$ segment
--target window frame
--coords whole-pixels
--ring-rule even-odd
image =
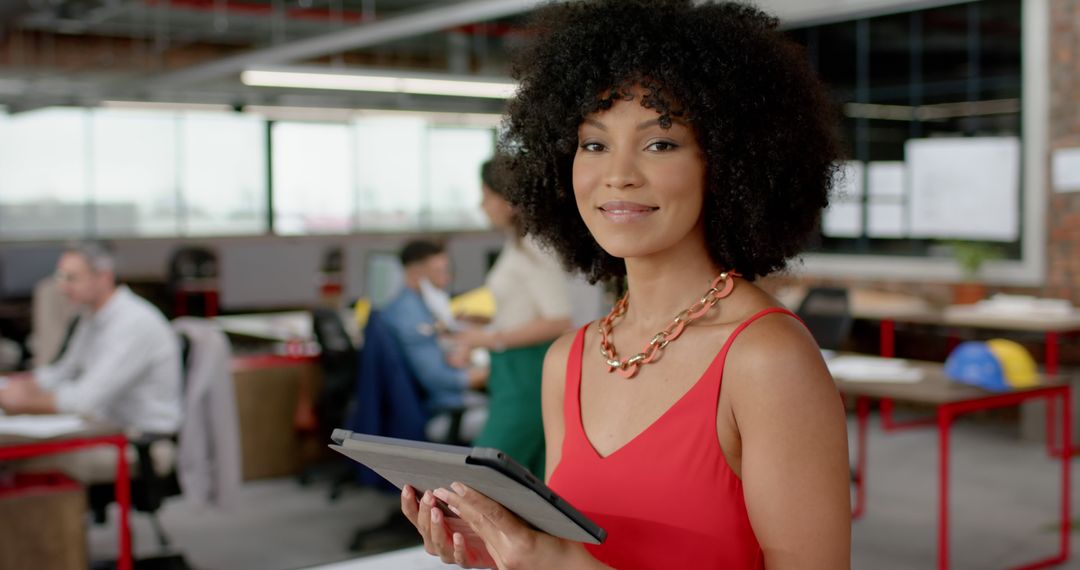
[[[1045,233],[1047,159],[1049,116],[1049,5],[1036,0],[1023,0],[1021,8],[1021,54],[1022,59],[1021,130],[1022,149],[1021,153],[1021,259],[988,261],[980,272],[984,281],[1008,285],[1036,286],[1045,284],[1046,254]],[[962,281],[964,277],[957,263],[950,257],[902,256],[866,254],[806,253],[801,256],[801,263],[792,266],[793,273],[813,277],[874,278],[921,282]]]

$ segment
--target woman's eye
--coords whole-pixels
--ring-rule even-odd
[[[585,142],[580,144],[581,149],[587,152],[599,152],[604,150],[604,146],[600,143],[596,142]]]
[[[679,146],[673,142],[667,141],[656,141],[649,144],[645,149],[652,151],[661,152],[673,150]]]

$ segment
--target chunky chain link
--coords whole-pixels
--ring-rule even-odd
[[[640,366],[651,363],[659,359],[667,345],[678,338],[687,326],[710,311],[719,300],[730,295],[734,285],[734,278],[741,275],[735,272],[723,272],[713,280],[709,289],[701,298],[686,309],[680,312],[666,328],[655,335],[647,344],[644,350],[624,360],[620,360],[617,352],[610,338],[616,320],[625,315],[629,304],[629,291],[615,304],[610,312],[599,322],[600,350],[610,373],[616,370],[625,378],[631,378],[635,376]]]

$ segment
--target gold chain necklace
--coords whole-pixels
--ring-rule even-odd
[[[655,335],[648,343],[643,351],[621,361],[610,338],[615,320],[621,318],[627,312],[629,291],[613,306],[612,311],[599,322],[600,350],[610,373],[616,370],[625,378],[629,379],[635,376],[640,366],[654,362],[660,357],[663,349],[682,334],[685,327],[707,313],[719,300],[731,294],[734,286],[734,278],[742,276],[736,272],[723,272],[713,280],[709,289],[700,299],[686,309],[680,312],[666,328]]]

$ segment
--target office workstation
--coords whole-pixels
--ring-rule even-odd
[[[1080,333],[1080,0],[753,0],[765,16],[707,2],[630,1],[621,13],[607,0],[20,0],[0,3],[0,530],[0,568],[453,568],[454,532],[433,544],[446,514],[328,449],[334,428],[431,443],[497,448],[608,532],[607,545],[559,549],[613,566],[652,567],[650,555],[620,554],[653,542],[691,551],[722,526],[758,568],[847,559],[852,569],[1071,567],[1076,564],[1075,471]],[[623,472],[664,487],[667,464],[681,461],[721,473],[698,497],[738,508],[734,519],[700,530],[695,499],[670,523],[665,490],[633,505],[613,505]],[[756,370],[790,395],[743,405]],[[710,440],[677,426],[699,408],[715,416]],[[816,547],[799,541],[805,511],[823,513]],[[694,44],[699,65],[652,53]],[[704,245],[650,224],[704,231]],[[739,566],[728,554],[702,555],[706,567]],[[645,319],[641,312],[659,289],[669,299]],[[801,512],[774,512],[768,497],[782,497]],[[682,19],[696,23],[661,35],[654,27]],[[704,180],[704,203],[680,191]],[[845,414],[831,418],[834,390]]]

